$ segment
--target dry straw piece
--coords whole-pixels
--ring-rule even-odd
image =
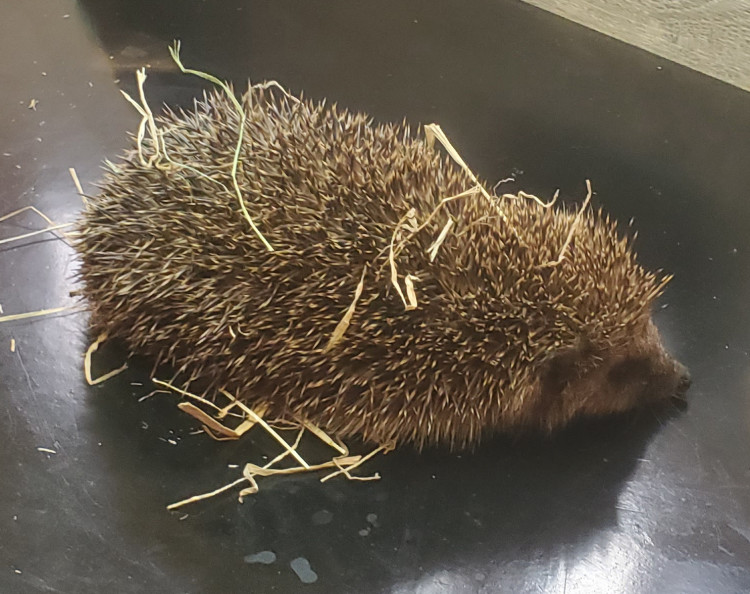
[[[64,306],[65,307],[60,307],[16,314],[7,315],[0,317],[0,323],[9,322],[28,319],[46,316],[64,312],[76,311],[76,308]]]
[[[290,443],[267,422],[263,419],[262,415],[246,406],[226,391],[220,391],[230,402],[229,406],[237,406],[242,410],[245,416],[236,429],[232,429],[216,420],[228,407],[220,408],[216,404],[162,380],[154,379],[154,383],[172,390],[205,406],[214,411],[214,416],[195,405],[188,402],[180,402],[179,408],[204,424],[204,429],[210,435],[214,432],[225,437],[238,439],[254,426],[260,426],[282,446],[282,452],[263,466],[247,463],[243,470],[243,477],[221,487],[206,493],[190,497],[167,506],[167,510],[174,510],[193,503],[210,498],[232,489],[244,483],[251,484],[240,492],[239,498],[258,492],[257,477],[310,473],[328,469],[335,469],[321,479],[321,483],[339,475],[343,475],[350,480],[365,481],[380,479],[380,475],[357,476],[350,473],[379,453],[386,453],[392,449],[391,444],[378,447],[366,455],[350,455],[347,447],[335,441],[321,429],[306,420],[285,421],[285,431],[296,431],[296,439]],[[337,455],[326,461],[312,464],[308,463],[297,450],[306,431],[336,451]],[[288,458],[292,458],[297,462],[293,466],[277,467]]]
[[[0,239],[0,245],[9,243],[36,236],[41,234],[58,231],[75,225],[71,223],[56,224],[42,212],[33,206],[26,206],[0,217],[0,223],[28,211],[32,212],[43,218],[48,225],[47,228],[7,238]],[[63,238],[66,236],[63,234]]]
[[[127,369],[127,363],[123,364],[122,366],[103,375],[97,378],[93,378],[91,372],[91,359],[94,352],[96,352],[101,344],[107,340],[107,334],[103,334],[98,337],[96,341],[89,346],[84,357],[84,372],[87,383],[93,386],[104,382]]]

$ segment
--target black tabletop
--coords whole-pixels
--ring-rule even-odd
[[[67,170],[73,166],[89,192],[104,157],[116,158],[139,118],[117,89],[135,90],[134,69],[149,64],[146,87],[151,103],[189,106],[203,82],[178,73],[166,50],[171,39],[181,38],[185,63],[234,81],[275,79],[294,91],[370,113],[379,121],[439,122],[472,169],[487,180],[515,176],[518,188],[549,197],[558,186],[567,202],[580,201],[591,178],[597,203],[625,223],[634,216],[642,262],[676,274],[654,315],[669,347],[693,372],[688,410],[669,416],[652,415],[576,425],[553,439],[491,440],[472,453],[399,450],[368,465],[383,476],[379,482],[320,481],[314,476],[270,479],[241,505],[233,492],[171,513],[165,504],[233,481],[241,465],[269,445],[258,438],[223,444],[193,433],[198,423],[177,410],[175,397],[161,393],[139,402],[150,391],[148,362],[134,362],[126,372],[95,388],[86,385],[81,367],[88,342],[86,314],[70,311],[35,319],[0,323],[0,592],[738,592],[750,590],[750,133],[749,94],[520,3],[500,0],[469,2],[427,0],[317,3],[289,0],[230,2],[115,0],[1,2],[2,84],[0,88],[0,216],[31,204],[59,223],[72,221],[82,207]],[[63,241],[45,235],[0,245],[0,301],[5,315],[74,305],[76,256]],[[30,211],[0,224],[0,239],[44,227],[44,221]],[[115,347],[95,359],[102,372],[123,362]]]

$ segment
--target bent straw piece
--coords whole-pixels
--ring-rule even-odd
[[[453,159],[464,171],[478,188],[487,201],[495,208],[503,220],[507,222],[505,215],[498,205],[494,202],[489,194],[465,162],[449,140],[438,124],[433,123],[425,126],[424,131],[430,145],[434,144],[434,139],[437,139],[448,152]]]
[[[374,480],[378,480],[381,478],[379,473],[375,472],[373,475],[367,476],[358,476],[350,474],[349,467],[345,467],[340,465],[340,459],[334,458],[333,461],[338,468],[343,471],[344,476],[349,480],[368,481]]]
[[[297,466],[286,468],[265,468],[248,462],[245,467],[245,472],[254,476],[262,476],[285,475],[312,472],[337,466],[338,465],[332,460],[327,462],[306,466],[308,467]],[[339,460],[339,464],[346,464],[357,465],[360,460],[361,456],[350,456]]]
[[[496,195],[496,192],[499,186],[503,184],[515,182],[516,180],[515,178],[511,176],[511,177],[504,178],[496,182],[492,189],[493,195],[497,196]]]
[[[337,450],[341,455],[348,456],[349,452],[347,448],[337,443],[320,428],[306,420],[302,421],[303,427],[312,433],[327,445],[333,449]]]
[[[218,411],[221,411],[221,408],[209,401],[201,397],[176,387],[168,382],[154,378],[152,378],[152,382],[158,385],[166,387],[173,391],[178,393],[186,397],[191,398],[197,401]]]
[[[0,217],[0,222],[2,222],[20,214],[27,211],[32,211],[43,219],[50,226],[56,225],[53,221],[42,212],[33,206],[29,205],[30,206],[23,207]]]
[[[289,451],[285,450],[278,455],[269,462],[264,465],[263,468],[271,468],[275,464],[285,458],[289,455]],[[292,445],[292,449],[296,450],[299,445],[305,430],[304,428],[300,428],[294,443]]]
[[[399,255],[405,245],[419,232],[427,226],[445,204],[451,201],[470,196],[476,194],[479,190],[478,186],[473,186],[470,188],[463,191],[458,194],[443,198],[423,222],[423,223],[411,231],[395,248],[394,252],[395,258]]]
[[[544,202],[536,196],[522,191],[521,190],[518,194],[519,197],[527,199],[531,199],[535,201],[544,208],[551,208],[556,202],[560,194],[560,190],[556,189],[551,200],[547,202]]]
[[[249,84],[249,89],[259,89],[264,90],[273,87],[277,88],[288,98],[299,104],[301,103],[301,100],[293,95],[284,87],[280,83],[275,80],[268,80],[260,83]]]
[[[236,406],[236,402],[230,402],[230,404],[220,409],[216,416],[217,419],[222,419],[229,414],[229,413],[234,406]]]
[[[205,427],[226,437],[233,439],[237,439],[241,436],[237,431],[227,427],[216,420],[201,409],[189,402],[179,402],[178,408],[201,422]]]
[[[239,494],[240,503],[244,495],[254,494],[258,492],[258,486],[255,480],[255,475],[251,473],[251,469],[248,469],[247,464],[243,469],[243,475],[247,480],[251,482],[251,486],[242,490]],[[264,469],[270,469],[275,464],[288,456],[289,451],[285,450],[262,467]],[[292,448],[296,450],[299,445],[302,436],[304,432],[304,429],[300,429]]]
[[[342,452],[342,455],[347,456],[350,454],[348,446],[341,440],[339,439],[332,439],[338,446],[338,450]]]
[[[284,430],[295,429],[299,428],[300,422],[296,421],[292,421],[285,419],[281,418],[277,418],[272,420],[267,421],[269,425],[278,430]]]
[[[168,162],[177,167],[185,168],[226,188],[222,183],[190,166],[173,161],[166,155],[166,144],[164,140],[164,132],[158,129],[154,116],[146,99],[144,89],[144,83],[147,77],[142,67],[136,74],[139,94],[141,105],[125,92],[121,91],[126,100],[130,102],[142,117],[137,134],[137,145],[140,163],[146,167],[157,166],[162,154]],[[170,47],[170,52],[175,62],[180,68],[182,72],[195,75],[210,81],[222,88],[232,100],[240,116],[240,128],[238,141],[232,166],[232,177],[235,190],[243,214],[255,232],[269,251],[273,251],[272,247],[257,227],[247,211],[237,179],[237,169],[244,131],[244,124],[246,120],[246,114],[229,87],[214,77],[194,70],[186,69],[182,64],[179,58],[179,41],[174,48]],[[146,125],[154,146],[154,154],[146,161],[143,155],[143,140],[145,136]]]
[[[359,466],[382,451],[389,451],[391,446],[380,446],[365,456],[358,456],[359,460],[343,468],[339,467],[340,469],[322,478],[320,482],[325,482],[330,479],[341,474],[350,472],[350,471]],[[348,463],[344,460],[339,458],[339,463],[343,466]]]
[[[254,477],[251,476],[246,478],[250,483],[250,486],[243,489],[239,492],[238,497],[238,501],[243,504],[244,501],[244,496],[255,494],[259,491],[259,487]]]
[[[180,56],[180,42],[178,39],[169,49],[172,59],[183,73],[193,75],[213,83],[223,90],[227,96],[232,102],[237,112],[240,119],[240,123],[237,143],[235,148],[231,171],[231,175],[237,199],[243,215],[251,227],[268,251],[274,251],[272,246],[258,228],[247,210],[237,178],[237,173],[239,162],[239,158],[243,142],[246,117],[245,109],[242,106],[231,89],[226,83],[211,75],[200,71],[186,68],[181,61]]]
[[[201,500],[213,497],[234,487],[248,480],[244,477],[242,477],[229,484],[223,486],[213,491],[199,495],[194,496],[169,505],[167,505],[167,510],[173,510]]]
[[[543,266],[553,267],[558,265],[563,261],[566,252],[571,242],[575,232],[580,223],[582,216],[592,197],[592,189],[590,180],[586,179],[587,195],[573,222],[557,259],[553,261],[544,264]]]
[[[231,409],[235,406],[237,406],[236,402],[234,402],[222,408],[216,413],[215,418],[221,420],[229,416],[244,420],[246,419],[246,415],[244,412],[238,413],[232,412]],[[260,417],[265,417],[268,407],[266,406],[262,406],[254,410]],[[294,427],[298,426],[294,423]]]
[[[0,244],[7,243],[33,236],[34,235],[53,231],[74,225],[74,223],[66,223],[58,225],[40,210],[30,204],[29,206],[23,207],[0,217],[0,222],[2,222],[28,211],[35,213],[47,223],[47,228],[22,235],[4,239],[0,241]],[[65,241],[67,234],[63,231],[61,240]]]
[[[415,309],[417,305],[416,295],[413,290],[413,282],[411,288],[411,294],[409,294],[409,283],[417,278],[412,276],[410,280],[405,280],[409,301],[405,297],[398,281],[398,272],[395,260],[407,243],[420,231],[426,227],[432,219],[447,202],[475,194],[481,187],[475,186],[458,194],[444,198],[439,203],[421,225],[410,228],[410,233],[394,247],[395,240],[399,230],[403,226],[405,221],[414,219],[416,211],[413,207],[399,220],[394,229],[389,246],[389,256],[388,261],[390,265],[391,273],[390,279],[398,294],[402,300],[407,311]]]
[[[232,407],[237,406],[236,400],[220,410],[220,411],[215,418],[222,419],[228,415],[237,417],[241,418],[245,418],[247,416],[243,413],[230,413]],[[264,418],[268,410],[268,405],[262,405],[257,408],[253,410],[258,416]],[[253,420],[252,423],[256,423]],[[296,423],[294,426],[296,427]]]
[[[241,490],[238,495],[238,499],[240,503],[243,503],[243,498],[248,495],[256,494],[259,490],[259,487],[255,479],[255,475],[251,474],[246,466],[243,470],[243,477],[252,484],[248,487]],[[264,466],[263,468],[270,468],[275,463],[286,457],[289,453],[288,451],[284,451]],[[302,428],[299,432],[296,440],[292,447],[295,449],[299,444],[304,431]]]
[[[145,167],[158,166],[158,162],[161,156],[159,131],[152,112],[145,97],[144,84],[147,77],[144,67],[136,71],[136,78],[141,104],[137,103],[129,94],[121,90],[123,95],[139,113],[142,117],[139,126],[137,136],[137,146],[140,162]],[[148,126],[152,142],[154,146],[154,154],[147,160],[144,159],[143,152],[143,140],[145,137],[146,126]]]
[[[145,129],[148,117],[147,113],[145,111],[127,92],[120,90],[121,93],[124,97],[138,112],[142,118],[139,124],[136,140],[139,157],[142,166],[146,166],[147,162],[143,155],[143,151],[142,142],[145,136]],[[137,82],[140,82],[140,69],[136,73]]]
[[[409,274],[404,278],[405,289],[406,287],[406,292],[409,302],[410,307],[407,309],[416,309],[418,306],[418,302],[416,294],[414,287],[414,281],[419,279],[416,276]]]
[[[415,215],[416,211],[414,208],[410,208],[408,212],[399,220],[393,232],[390,243],[389,258],[391,273],[390,279],[392,284],[395,288],[403,303],[407,311],[413,309],[407,301],[399,284],[398,279],[398,273],[395,260],[394,244],[397,233],[407,220]]]
[[[145,72],[145,68],[141,68],[137,74],[139,96],[144,109],[147,115],[147,123],[152,142],[154,145],[154,153],[150,158],[148,162],[148,166],[151,166],[160,159],[160,148],[158,132],[153,113],[150,108],[146,99],[144,89],[144,84],[147,77]]]
[[[224,441],[232,441],[237,439],[232,436],[222,436],[214,434],[208,427],[204,425],[201,430],[206,433],[209,437],[215,441],[223,442]]]
[[[258,423],[250,419],[246,419],[240,423],[234,430],[236,434],[240,437],[250,429]]]
[[[219,392],[226,396],[231,400],[236,400],[239,407],[250,417],[258,423],[283,447],[305,468],[309,468],[308,463],[271,427],[259,416],[251,409],[238,400],[224,389],[220,389]]]
[[[84,206],[88,206],[88,199],[84,192],[76,171],[73,167],[69,167],[69,173],[73,181],[78,193],[82,200],[84,204]]]
[[[42,229],[12,237],[0,240],[0,245],[24,239],[49,232],[51,232],[73,226],[76,223],[63,223]]]
[[[123,364],[120,368],[111,371],[95,379],[92,378],[91,371],[91,359],[94,352],[98,350],[99,346],[108,339],[105,332],[97,338],[95,342],[90,345],[85,354],[84,363],[84,371],[86,380],[89,385],[96,385],[104,382],[105,381],[127,369],[127,363]]]
[[[349,326],[355,310],[358,301],[363,291],[365,275],[368,268],[364,267],[361,278],[356,288],[354,297],[344,316],[339,322],[335,328],[323,352],[327,352],[340,342]]]
[[[557,189],[554,194],[552,199],[550,201],[546,202],[543,201],[535,195],[527,193],[523,191],[519,191],[518,194],[512,194],[508,193],[504,194],[499,198],[504,199],[525,199],[532,200],[539,204],[543,208],[547,209],[552,207],[556,202],[559,196],[560,191],[561,190]]]
[[[444,241],[453,225],[453,219],[449,217],[441,232],[437,238],[429,248],[428,253],[430,262],[433,262],[435,258],[440,247]]]
[[[246,481],[251,483],[250,487],[242,490],[239,494],[240,503],[244,496],[256,493],[258,492],[258,486],[253,475],[243,470],[243,477],[229,484],[210,492],[188,498],[173,504],[166,507],[169,511],[195,502],[213,497]],[[181,403],[177,406],[186,412],[188,412],[182,405],[186,405],[198,411],[208,419],[215,422],[212,418],[199,408],[189,403]],[[288,455],[289,451],[285,451],[269,462],[264,468],[269,467],[282,459]],[[297,438],[292,447],[295,448],[299,445],[304,430],[300,429]],[[233,431],[227,428],[222,425],[217,423],[224,430],[231,432]],[[210,430],[206,430],[208,434],[213,436]],[[216,430],[222,431],[220,428]]]
[[[381,479],[381,475],[377,472],[372,475],[366,476],[362,476],[352,475],[347,472],[344,473],[348,480],[365,482],[379,480]]]

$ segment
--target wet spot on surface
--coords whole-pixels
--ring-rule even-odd
[[[333,513],[327,510],[323,509],[318,511],[313,514],[312,519],[312,523],[316,525],[324,525],[328,524],[332,521],[333,517]]]
[[[379,527],[379,523],[377,514],[373,513],[371,513],[366,516],[366,521],[374,527]]]
[[[247,555],[243,558],[246,563],[255,564],[257,563],[266,565],[274,563],[276,560],[276,554],[272,551],[266,550],[253,554]]]
[[[313,571],[308,560],[303,557],[299,557],[289,562],[292,569],[298,577],[303,583],[312,583],[316,582],[318,578],[317,573]]]

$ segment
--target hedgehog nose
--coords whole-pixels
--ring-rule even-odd
[[[686,394],[691,385],[692,381],[691,376],[687,368],[679,363],[676,363],[676,371],[679,376],[674,396],[676,398],[682,400],[686,400]]]

